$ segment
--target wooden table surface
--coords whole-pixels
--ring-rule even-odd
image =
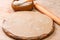
[[[11,4],[12,0],[0,0],[0,40],[14,40],[6,36],[2,30],[1,26],[2,28],[2,21],[5,17],[9,16],[9,14],[14,12],[11,7]],[[46,8],[46,9],[50,11],[55,15],[59,17],[60,17],[60,0],[37,0],[39,3],[40,4]],[[55,31],[52,35],[45,39],[43,40],[60,40],[60,25],[59,25],[55,23],[54,22],[55,27]]]

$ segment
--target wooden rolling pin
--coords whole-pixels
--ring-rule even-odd
[[[56,16],[47,10],[36,2],[34,2],[34,7],[40,11],[41,12],[45,14],[51,18],[57,23],[60,25],[60,18]]]

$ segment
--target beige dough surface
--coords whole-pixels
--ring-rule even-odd
[[[40,36],[44,34],[50,34],[48,33],[52,31],[50,30],[54,31],[52,30],[53,28],[53,22],[50,18],[45,15],[42,14],[38,12],[34,12],[30,11],[32,12],[28,11],[24,11],[22,12],[16,12],[7,17],[7,18],[3,24],[4,29],[5,28],[12,33],[18,36],[25,37],[33,37]]]

